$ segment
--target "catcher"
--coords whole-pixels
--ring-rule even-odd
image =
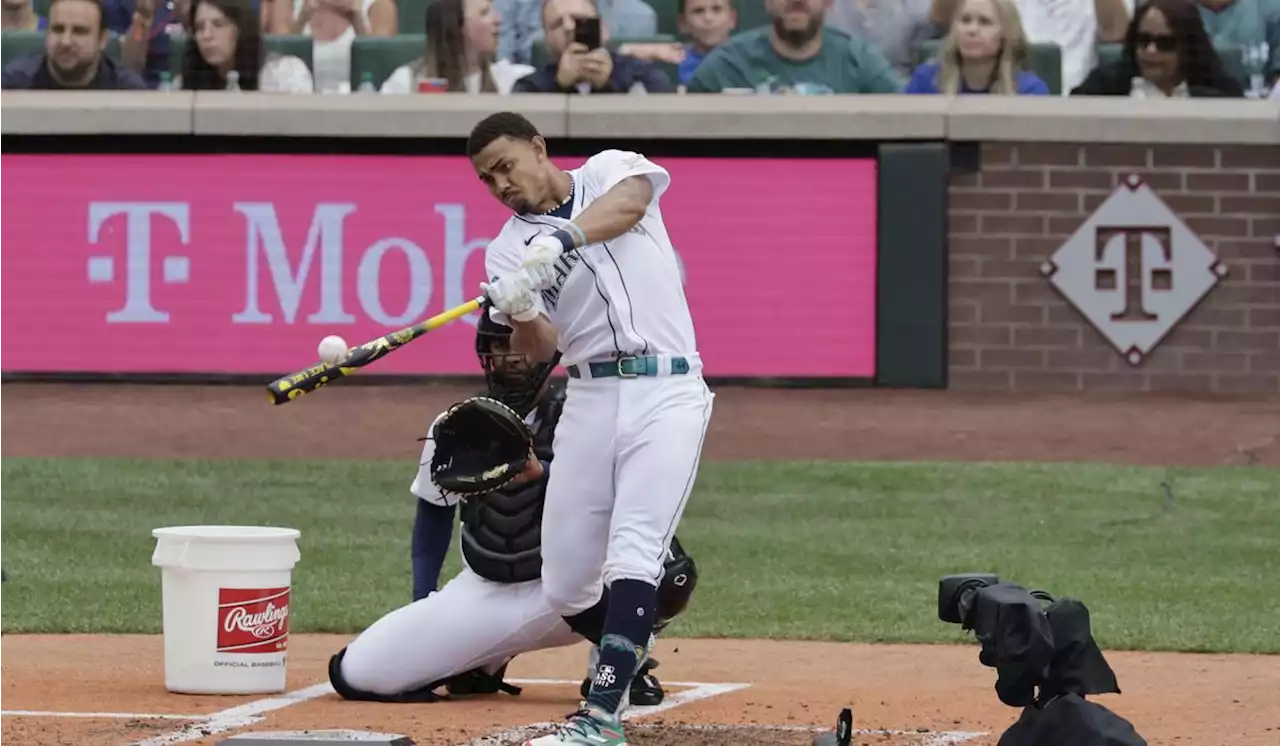
[[[425,440],[419,472],[410,489],[418,498],[413,540],[414,601],[382,617],[330,659],[329,676],[334,689],[345,699],[387,702],[431,702],[446,694],[458,695],[521,691],[503,680],[508,663],[519,653],[574,644],[584,639],[547,605],[541,589],[540,527],[545,488],[552,459],[551,442],[564,398],[563,386],[549,381],[557,361],[533,366],[509,349],[510,328],[491,320],[486,308],[477,326],[476,347],[488,388],[484,394],[458,403],[437,418]],[[693,560],[673,540],[659,591],[658,631],[684,610],[698,579]],[[658,662],[652,659],[634,677],[628,700],[636,706],[661,703],[665,693],[652,673]],[[461,506],[462,571],[437,591],[436,586],[451,541],[456,507]],[[596,649],[593,645],[582,696],[594,675]]]

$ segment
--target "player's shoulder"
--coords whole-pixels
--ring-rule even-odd
[[[633,166],[648,159],[645,155],[636,151],[617,149],[606,149],[590,157],[586,162],[585,166]]]

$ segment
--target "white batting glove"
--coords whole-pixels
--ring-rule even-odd
[[[522,266],[532,283],[533,290],[544,290],[555,286],[558,278],[555,265],[563,252],[563,246],[560,240],[552,236],[542,236],[531,243],[527,251]]]
[[[535,306],[535,298],[529,277],[523,271],[512,275],[500,278],[492,283],[481,283],[481,289],[489,298],[495,307],[512,319],[519,322],[529,322],[536,318],[540,313]]]

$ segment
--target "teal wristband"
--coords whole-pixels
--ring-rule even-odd
[[[578,245],[585,246],[587,243],[587,239],[584,231],[573,222],[569,222],[565,226],[575,232],[578,240]]]

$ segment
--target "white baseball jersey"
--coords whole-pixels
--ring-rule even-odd
[[[612,240],[582,247],[562,255],[558,264],[560,284],[541,292],[535,303],[539,311],[546,314],[558,332],[561,364],[566,366],[630,355],[691,355],[697,352],[694,328],[681,281],[677,259],[662,219],[658,200],[670,183],[670,174],[638,153],[608,149],[592,157],[581,167],[568,173],[573,177],[572,208],[569,219],[546,214],[513,216],[486,249],[486,271],[492,279],[520,270],[527,246],[539,236],[552,234],[620,181],[633,176],[646,176],[653,185],[653,198],[640,222],[627,233]],[[492,317],[500,323],[511,325],[505,315],[493,308]]]

